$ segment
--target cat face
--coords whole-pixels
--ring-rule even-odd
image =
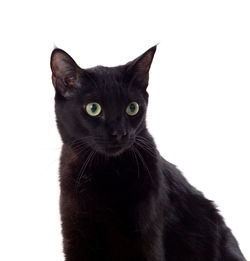
[[[132,146],[137,136],[145,127],[145,119],[148,97],[146,90],[148,83],[148,76],[150,67],[156,48],[157,47],[153,47],[133,61],[121,66],[113,67],[106,67],[100,66],[89,69],[81,69],[67,53],[60,49],[55,49],[52,53],[51,57],[52,81],[56,91],[55,104],[57,123],[63,142],[68,143],[77,141],[89,148],[103,154],[110,156],[115,156],[120,154]]]

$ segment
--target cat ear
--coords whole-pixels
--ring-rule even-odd
[[[154,46],[152,47],[140,56],[127,64],[127,71],[132,79],[132,81],[134,81],[142,87],[146,88],[148,84],[149,76],[149,72],[151,65],[156,49],[157,46]]]
[[[62,96],[67,97],[73,96],[75,90],[79,88],[80,86],[80,77],[81,69],[69,55],[64,51],[58,48],[57,48],[55,49],[54,49],[51,55],[51,59],[50,63],[52,72],[52,81],[55,88],[57,92],[59,92]]]

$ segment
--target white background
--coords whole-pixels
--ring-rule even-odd
[[[125,63],[135,58],[155,44],[159,43],[151,71],[149,88],[150,100],[148,112],[148,125],[163,156],[178,166],[193,185],[204,192],[207,197],[215,201],[236,237],[246,258],[250,260],[250,248],[249,239],[250,229],[249,190],[250,160],[250,2],[238,0],[182,1],[67,1],[25,1],[2,1],[0,8],[1,44],[0,53],[1,91],[0,95],[1,151],[0,179],[0,260],[24,260],[28,261],[63,260],[61,241],[58,200],[59,196],[58,179],[58,161],[61,143],[55,124],[53,90],[50,77],[49,57],[54,45],[64,49],[75,58],[79,65],[86,68],[99,64],[111,66]]]

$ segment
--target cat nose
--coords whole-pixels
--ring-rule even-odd
[[[116,129],[111,132],[112,137],[117,139],[118,140],[119,140],[127,136],[127,131],[125,130],[120,129]]]

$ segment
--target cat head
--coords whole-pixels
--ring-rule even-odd
[[[131,147],[135,141],[136,137],[146,128],[145,119],[148,100],[147,88],[149,77],[149,71],[156,49],[156,45],[134,60],[124,65],[113,67],[98,66],[90,69],[82,69],[76,63],[65,51],[57,48],[52,52],[51,57],[52,81],[56,91],[55,100],[55,107],[57,123],[63,142],[69,144],[75,141],[78,141],[97,152],[110,156],[115,156],[120,154]]]

